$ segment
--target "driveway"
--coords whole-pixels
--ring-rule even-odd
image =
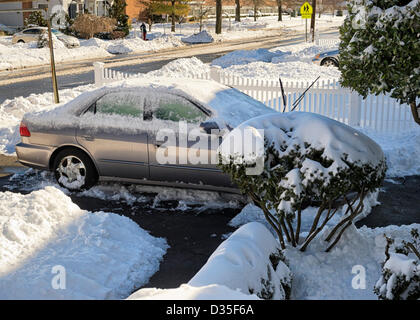
[[[209,209],[198,206],[184,210],[178,208],[179,202],[175,200],[167,201],[160,201],[157,206],[154,200],[156,194],[150,193],[142,194],[146,200],[140,204],[130,205],[120,201],[112,201],[83,196],[70,195],[73,202],[83,209],[91,211],[107,211],[126,216],[133,220],[141,227],[149,231],[153,236],[166,238],[170,246],[160,266],[160,270],[153,276],[145,287],[174,288],[190,280],[193,276],[204,264],[215,249],[234,229],[227,225],[230,220],[241,211],[242,205],[235,208]],[[370,215],[357,223],[358,227],[365,225],[372,228],[390,225],[401,225],[415,223],[420,223],[420,208],[417,197],[420,193],[420,175],[402,178],[386,180],[379,196],[380,206],[375,207]],[[26,193],[29,192],[19,185],[19,180],[10,183],[9,178],[13,172],[22,172],[25,168],[16,166],[15,158],[0,156],[0,180],[0,191],[10,190],[4,186],[13,183],[17,188],[12,191]]]

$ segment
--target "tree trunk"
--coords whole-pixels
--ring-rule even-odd
[[[171,15],[171,32],[175,32],[175,1],[171,1],[172,8]]]
[[[315,22],[316,14],[315,16],[316,10],[316,0],[312,0],[312,6],[313,10],[311,18],[311,24],[310,28],[312,36],[312,42],[316,41],[315,40]]]
[[[254,5],[254,21],[258,20],[257,19],[257,7],[258,6]]]
[[[277,0],[278,10],[278,21],[282,21],[282,0]]]
[[[216,34],[221,34],[222,30],[222,0],[216,0],[216,23],[215,30]]]
[[[235,0],[236,7],[235,10],[235,20],[236,22],[240,22],[240,11],[241,7],[240,4],[240,0]]]
[[[411,111],[413,116],[414,121],[419,125],[420,125],[420,118],[419,114],[420,108],[420,104],[418,105],[417,106],[414,98],[414,101],[410,102]]]

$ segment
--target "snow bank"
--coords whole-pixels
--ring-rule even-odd
[[[269,230],[259,223],[253,222],[245,225],[237,230],[215,250],[206,263],[193,278],[189,281],[189,285],[198,287],[213,284],[225,285],[234,290],[239,289],[243,294],[254,293],[260,293],[267,288],[263,285],[264,280],[269,281],[273,287],[273,295],[272,299],[286,299],[286,294],[281,284],[284,283],[291,285],[291,275],[289,269],[281,260],[275,269],[270,260],[270,255],[277,253],[279,249],[279,245]]]
[[[203,74],[209,73],[210,69],[209,65],[204,63],[196,57],[190,58],[182,58],[174,60],[165,65],[160,69],[148,72],[146,76],[153,77],[174,77],[178,78],[191,77]]]
[[[258,300],[259,298],[255,295],[244,294],[238,290],[233,290],[225,286],[214,284],[206,286],[197,287],[186,284],[182,284],[180,287],[172,289],[165,289],[147,288],[139,290],[127,298],[129,300]]]
[[[151,51],[156,51],[169,48],[180,47],[184,45],[179,39],[173,36],[169,35],[164,35],[149,41],[145,41],[139,38],[112,40],[110,42],[106,49],[109,53],[114,54],[118,54],[135,53]]]
[[[383,235],[386,234],[391,237],[409,240],[411,228],[419,228],[418,223],[408,226],[390,226],[383,228],[372,229],[365,227],[357,229],[353,226],[347,229],[337,246],[330,252],[326,253],[323,237],[328,233],[329,229],[325,230],[320,238],[312,242],[307,251],[303,253],[297,249],[290,247],[286,250],[285,255],[290,262],[290,268],[293,274],[292,299],[330,300],[377,299],[373,289],[381,274],[381,264],[385,259],[385,251],[386,241]],[[357,275],[361,275],[363,280],[358,281]]]
[[[26,43],[22,44],[18,44],[6,46],[0,50],[0,70],[7,70],[44,65],[49,64],[50,60],[49,50],[48,47],[38,48],[34,45],[30,43]],[[86,59],[104,58],[112,55],[103,48],[92,46],[83,46],[69,49],[58,44],[62,42],[57,40],[56,44],[57,48],[54,52],[55,63],[60,63],[70,61],[76,61]]]
[[[252,62],[260,61],[265,62],[270,62],[274,57],[279,56],[286,55],[287,53],[282,51],[278,51],[274,52],[271,50],[261,48],[254,50],[238,50],[228,53],[223,56],[212,61],[212,65],[219,66],[223,68],[227,68],[233,65],[243,65]]]
[[[285,299],[286,295],[282,284],[290,288],[291,282],[291,276],[289,268],[280,260],[276,266],[271,262],[270,255],[278,253],[279,248],[278,243],[272,235],[263,225],[254,222],[241,227],[237,230],[215,250],[206,263],[190,281],[176,289],[163,290],[152,288],[139,290],[129,297],[129,299],[210,299],[253,299],[257,296],[267,298],[263,295],[271,294],[271,299]]]
[[[187,37],[181,38],[181,41],[185,43],[192,44],[206,43],[210,43],[214,41],[213,37],[205,30]]]
[[[168,246],[163,238],[154,238],[128,218],[107,212],[89,212],[81,209],[76,205],[61,191],[53,187],[47,188],[25,195],[8,192],[0,192],[0,299],[107,299],[124,298],[137,287],[147,283],[148,279],[158,270],[160,262]],[[55,274],[51,272],[55,266],[65,267],[65,289],[53,289],[52,282]]]

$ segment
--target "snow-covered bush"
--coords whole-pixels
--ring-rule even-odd
[[[382,274],[375,286],[374,291],[380,299],[389,300],[416,300],[420,299],[420,238],[418,229],[412,229],[411,234],[413,239],[412,242],[407,242],[403,241],[397,245],[393,239],[386,237],[387,241],[386,252],[386,259],[382,267]],[[390,253],[389,251],[391,247],[396,252]]]
[[[340,61],[339,68],[342,74],[342,85],[353,89],[363,96],[370,94],[388,93],[402,103],[410,104],[414,120],[420,125],[420,105],[418,101],[420,94],[419,84],[420,80],[420,43],[419,38],[420,18],[420,0],[349,0],[348,5],[348,15],[340,29]]]
[[[346,213],[325,238],[328,243],[327,251],[331,250],[354,220],[363,210],[363,201],[367,195],[375,190],[382,184],[386,169],[385,158],[381,149],[374,141],[349,126],[316,114],[296,113],[266,115],[248,120],[229,133],[224,139],[219,149],[220,159],[220,166],[224,172],[228,173],[243,193],[248,195],[263,212],[267,221],[276,232],[282,247],[285,248],[284,237],[294,246],[300,245],[303,252],[308,245],[323,229],[339,209],[339,204],[344,204]],[[302,210],[310,205],[317,205],[319,209],[315,217],[311,228],[303,242],[299,239]],[[262,162],[261,174],[250,175],[248,169]],[[256,144],[257,148],[247,150],[252,143]]]
[[[112,32],[116,26],[116,20],[112,18],[108,17],[101,17],[90,14],[81,14],[75,19],[71,28],[73,30],[79,35],[83,38],[88,39],[92,38],[95,34],[100,33]]]

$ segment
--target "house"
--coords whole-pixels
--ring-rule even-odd
[[[112,2],[112,0],[107,1],[103,0],[25,0],[16,1],[11,0],[0,0],[0,24],[15,28],[24,27],[24,21],[34,9],[43,9],[47,8],[49,14],[59,11],[63,14],[69,14],[70,18],[75,18],[79,14],[87,11],[94,14],[102,16],[107,15],[108,9]]]

